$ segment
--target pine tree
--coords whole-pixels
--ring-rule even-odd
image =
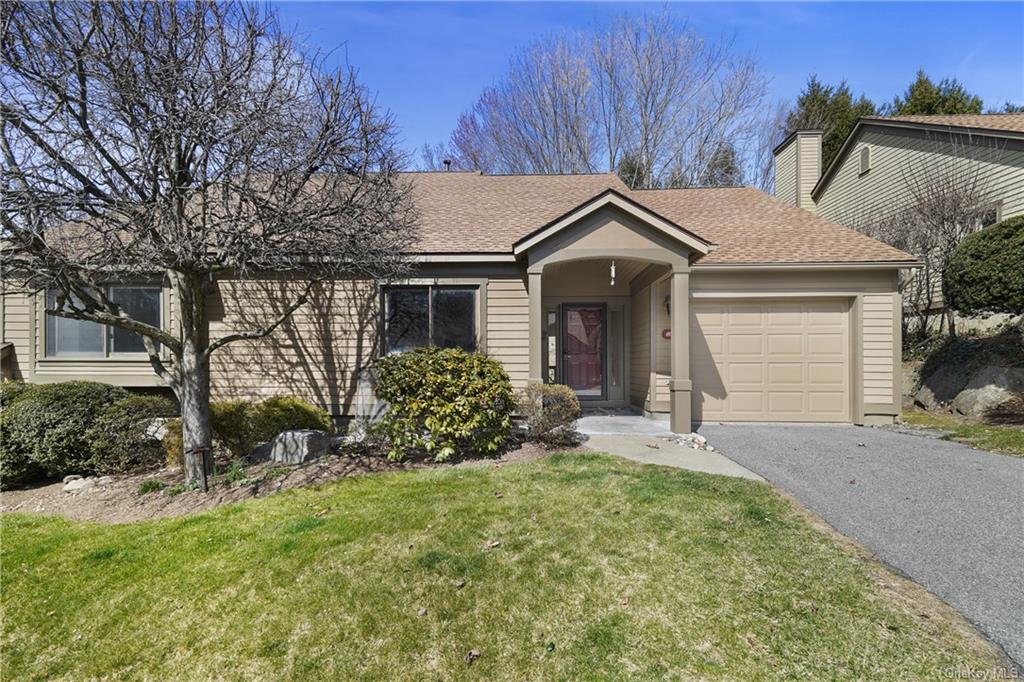
[[[923,70],[919,70],[915,80],[907,89],[902,97],[898,96],[886,108],[887,115],[938,115],[961,114],[978,114],[982,112],[983,102],[979,96],[969,93],[963,85],[955,79],[943,79],[937,84],[932,81]]]
[[[836,86],[827,86],[812,75],[797,100],[796,107],[787,119],[787,131],[791,132],[798,129],[819,129],[823,130],[822,153],[823,166],[828,167],[860,117],[876,115],[877,111],[875,106],[864,94],[855,100],[846,81],[842,81]]]

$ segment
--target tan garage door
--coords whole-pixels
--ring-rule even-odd
[[[693,382],[693,414],[697,421],[790,421],[839,422],[850,421],[849,302],[845,300],[815,300],[796,301],[695,301],[691,308],[691,371]]]

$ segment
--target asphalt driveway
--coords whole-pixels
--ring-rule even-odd
[[[981,452],[963,445],[881,429],[837,425],[770,424],[705,424],[698,430],[726,456],[787,491],[843,533],[871,549],[884,562],[918,582],[962,612],[1019,664],[1024,666],[1024,459]]]

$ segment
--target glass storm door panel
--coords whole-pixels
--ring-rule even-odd
[[[603,398],[605,393],[605,361],[606,311],[605,306],[564,305],[563,372],[565,383],[582,398]]]

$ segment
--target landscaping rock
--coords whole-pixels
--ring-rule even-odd
[[[933,410],[943,404],[953,400],[968,383],[968,376],[962,367],[943,366],[924,380],[920,388],[914,396],[914,403],[927,410]]]
[[[672,442],[693,449],[712,451],[714,448],[707,443],[707,439],[701,435],[694,432],[692,433],[679,435],[668,439]]]
[[[964,389],[960,391],[953,401],[952,406],[957,413],[968,416],[980,417],[1011,399],[1015,393],[1024,392],[1024,368],[987,366],[981,369],[972,376]]]
[[[297,464],[326,455],[329,451],[330,441],[326,433],[318,430],[296,430],[279,433],[271,442],[271,461],[286,464]]]
[[[73,475],[68,475],[63,478],[62,483],[66,484],[76,480],[82,479],[83,477],[79,475],[71,474]]]
[[[84,478],[78,477],[65,483],[62,490],[67,493],[78,492],[84,492],[95,488],[97,484],[97,480],[92,478]]]

